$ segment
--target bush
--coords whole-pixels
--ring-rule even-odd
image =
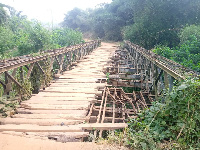
[[[200,25],[196,26],[197,25],[189,25],[191,26],[186,26],[186,27],[182,29],[179,35],[181,43],[182,44],[194,41],[195,40],[200,41]]]
[[[20,20],[22,24],[20,28],[18,28],[15,32],[17,46],[19,55],[23,55],[32,53],[36,53],[40,50],[44,50],[48,49],[53,48],[53,45],[51,37],[51,32],[49,31],[41,25],[38,21],[34,21],[30,22],[26,20]]]
[[[158,45],[158,47],[157,45],[155,49],[153,49],[153,52],[157,54],[165,57],[169,59],[173,59],[174,53],[174,51],[170,48],[166,46]]]
[[[183,28],[179,34],[180,40],[181,38],[181,42],[178,47],[171,48],[160,45],[159,45],[152,51],[159,55],[163,56],[169,59],[171,59],[181,64],[186,67],[190,68],[197,71],[200,71],[200,26],[191,25],[184,28]]]
[[[173,88],[172,92],[167,94],[166,98],[164,103],[159,102],[155,102],[149,109],[142,112],[137,119],[132,119],[129,123],[128,140],[128,144],[135,148],[144,149],[153,149],[161,147],[159,143],[163,143],[167,141],[170,143],[172,141],[180,148],[186,149],[193,148],[198,148],[200,145],[200,86],[200,80],[187,80],[178,86]]]

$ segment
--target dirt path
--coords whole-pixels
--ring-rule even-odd
[[[20,108],[17,109],[18,113],[11,118],[0,119],[0,149],[2,150],[21,149],[19,150],[28,149],[50,149],[54,150],[67,149],[101,149],[103,146],[97,146],[93,143],[84,143],[78,142],[81,137],[88,136],[89,133],[83,131],[83,126],[85,126],[86,117],[88,110],[91,101],[95,100],[95,95],[101,94],[97,87],[103,86],[107,83],[97,83],[96,80],[105,78],[105,74],[102,72],[103,68],[109,60],[109,58],[117,48],[117,44],[107,43],[102,43],[102,46],[94,51],[76,64],[75,65],[72,70],[64,72],[52,85],[31,98],[30,100],[23,102]],[[67,143],[60,143],[48,139],[56,139],[58,141]],[[68,143],[74,140],[79,143]]]
[[[0,150],[128,150],[127,148],[114,146],[104,144],[104,145],[97,144],[90,142],[71,142],[63,143],[47,140],[43,140],[34,138],[30,138],[17,136],[2,134],[0,132]]]

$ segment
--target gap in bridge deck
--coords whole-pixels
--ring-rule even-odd
[[[88,115],[88,119],[90,123],[98,123],[105,124],[110,123],[119,127],[124,128],[123,124],[126,124],[128,120],[132,118],[136,118],[138,113],[142,110],[151,106],[151,103],[155,100],[155,96],[150,94],[148,90],[150,86],[152,86],[151,82],[148,83],[144,82],[145,72],[144,68],[137,67],[133,65],[133,58],[129,56],[128,52],[123,49],[117,49],[111,59],[108,65],[104,67],[104,73],[106,74],[107,78],[108,85],[103,89],[103,93],[96,102],[92,103],[89,114]],[[102,130],[97,129],[92,132],[95,137],[101,137],[105,135]]]

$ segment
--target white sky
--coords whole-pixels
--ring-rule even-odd
[[[53,18],[53,22],[55,23],[59,23],[62,22],[64,18],[64,14],[76,7],[83,9],[90,8],[95,8],[96,5],[101,3],[108,2],[108,3],[112,1],[113,0],[0,0],[0,3],[6,4],[11,6],[15,8],[18,11],[23,11],[23,13],[21,14],[27,15],[29,19],[36,19],[44,23],[51,23]]]

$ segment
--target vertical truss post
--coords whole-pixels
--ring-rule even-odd
[[[5,95],[9,95],[9,93],[11,90],[11,83],[9,82],[8,75],[7,77],[8,72],[6,70],[4,77],[5,75],[5,88],[4,93]]]
[[[167,90],[169,87],[169,81],[167,72],[164,72],[164,81],[165,89]]]
[[[174,85],[174,83],[173,83],[175,79],[174,77],[170,76],[169,81],[169,92],[171,92]]]
[[[24,81],[24,71],[22,65],[20,68],[20,78],[22,84]]]
[[[63,70],[63,63],[64,59],[63,54],[61,54],[58,56],[59,66],[59,73],[57,74],[60,74]]]
[[[155,67],[155,72],[153,85],[155,94],[155,99],[158,100],[158,93],[157,86],[156,79],[158,76],[158,69],[159,68]]]
[[[31,65],[30,63],[29,69],[27,75],[27,79],[29,79],[32,71],[35,64],[36,63],[32,63]]]

